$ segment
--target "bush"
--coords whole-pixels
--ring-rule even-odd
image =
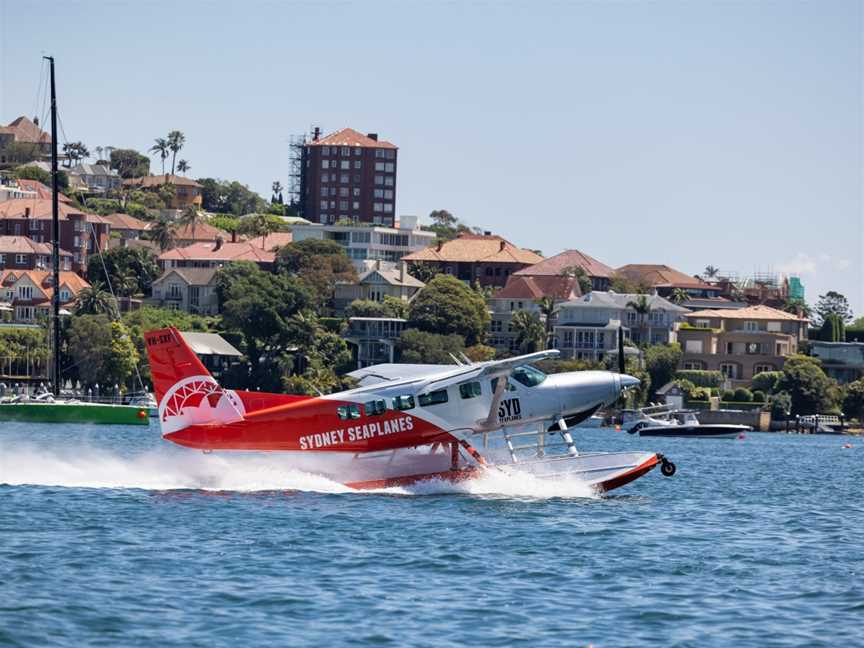
[[[721,398],[722,401],[726,401],[728,402],[735,401],[735,391],[727,389],[722,391]]]
[[[734,390],[734,402],[753,402],[753,396],[752,392],[748,389],[743,387],[739,387]]]
[[[710,388],[710,395],[713,397],[718,397],[720,396],[720,392],[719,388],[715,387],[711,387],[713,388]]]
[[[780,380],[783,376],[783,372],[779,371],[771,371],[769,372],[762,372],[755,375],[752,380],[751,383],[753,390],[757,390],[767,394],[772,394],[777,390],[777,386]]]
[[[700,387],[719,387],[723,381],[723,376],[721,372],[717,371],[695,370],[681,370],[676,372],[675,379],[685,379]]]
[[[766,403],[766,397],[765,393],[759,390],[752,391],[752,401],[755,403]]]
[[[787,412],[791,411],[792,401],[790,395],[786,392],[781,391],[775,394],[770,398],[771,414],[773,419],[784,420],[786,419]]]

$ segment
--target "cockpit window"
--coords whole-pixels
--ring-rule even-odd
[[[512,379],[528,387],[533,387],[543,382],[547,376],[539,370],[529,365],[524,365],[514,369],[511,375]]]

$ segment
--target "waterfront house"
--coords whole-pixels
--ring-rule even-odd
[[[14,309],[13,322],[31,323],[42,317],[48,317],[53,293],[51,272],[40,270],[7,270],[0,271],[0,301],[10,304]],[[71,309],[79,292],[84,288],[89,287],[89,283],[74,272],[60,271],[60,298],[61,306]]]
[[[423,288],[425,284],[409,274],[405,262],[401,262],[396,266],[378,261],[371,268],[361,273],[355,283],[338,283],[335,288],[334,306],[337,313],[342,313],[351,302],[357,299],[381,302],[388,296],[406,303],[411,301],[418,292]]]
[[[176,210],[183,210],[192,205],[201,206],[203,201],[201,185],[186,177],[168,174],[162,175],[152,175],[124,180],[123,185],[130,189],[137,189],[157,193],[163,185],[172,185],[176,191],[166,207]]]
[[[112,213],[102,218],[109,223],[111,228],[111,232],[118,235],[117,238],[128,241],[140,239],[152,226],[152,222],[143,221],[128,214],[122,213]]]
[[[123,180],[115,170],[106,165],[81,163],[67,171],[71,183],[82,186],[84,190],[90,193],[104,194],[109,191],[119,188],[122,184]]]
[[[520,248],[499,236],[488,234],[483,235],[464,233],[449,241],[440,241],[435,245],[410,254],[404,257],[409,266],[422,263],[432,267],[443,273],[449,274],[472,285],[478,282],[482,286],[503,287],[512,273],[541,262],[544,258],[532,251]]]
[[[21,163],[26,163],[43,155],[49,154],[52,141],[51,136],[40,128],[37,120],[31,120],[22,115],[5,126],[0,126],[0,166],[14,166]]]
[[[823,369],[828,376],[836,379],[839,383],[844,384],[858,380],[864,377],[864,342],[834,342],[810,340],[810,354],[821,360]]]
[[[667,298],[671,297],[678,289],[682,290],[691,297],[708,298],[718,296],[721,291],[720,287],[710,284],[697,277],[685,274],[666,265],[652,264],[629,264],[616,269],[616,275],[628,280],[646,291],[654,291],[661,296]]]
[[[582,359],[600,361],[617,349],[617,330],[623,327],[625,338],[637,343],[664,344],[676,341],[676,325],[689,311],[657,295],[622,294],[611,292],[593,291],[579,298],[562,303],[558,306],[554,329],[555,347],[560,349],[565,358]],[[645,297],[650,308],[648,314],[639,314],[631,304],[637,303],[641,297]]]
[[[515,353],[519,351],[516,334],[512,329],[512,320],[515,313],[522,311],[532,313],[543,319],[538,302],[545,297],[551,298],[556,304],[576,299],[580,296],[578,280],[573,276],[552,275],[523,276],[519,272],[509,277],[506,285],[494,293],[487,301],[490,312],[490,323],[486,343],[500,352]]]
[[[763,305],[734,310],[705,310],[688,313],[685,322],[679,326],[678,339],[684,352],[682,363],[684,369],[721,371],[735,386],[749,383],[753,376],[761,372],[782,370],[786,357],[798,352],[799,343],[806,338],[808,321],[804,318]]]
[[[402,216],[395,227],[356,225],[329,225],[299,224],[290,226],[294,242],[311,238],[333,241],[344,247],[346,252],[358,271],[364,271],[366,261],[383,261],[393,263],[397,262],[413,252],[421,250],[432,244],[435,238],[435,234],[419,228],[416,217]]]
[[[87,213],[68,203],[59,202],[60,231],[60,247],[72,254],[72,270],[83,274],[86,270],[87,257],[100,249],[106,249],[110,234],[110,223],[100,216]],[[0,235],[13,236],[26,236],[37,242],[43,243],[51,239],[52,210],[51,199],[14,199],[0,203]]]
[[[169,250],[159,255],[157,259],[160,266],[164,271],[175,268],[219,268],[230,262],[241,261],[248,261],[255,262],[264,269],[271,269],[275,261],[275,255],[273,251],[265,250],[246,241],[240,242],[224,242],[220,239],[214,242],[201,242]]]
[[[52,248],[50,244],[37,242],[25,236],[0,236],[0,270],[6,269],[27,270],[41,270],[50,269],[52,260]],[[71,271],[73,257],[70,252],[60,249],[60,271]]]
[[[219,304],[216,292],[215,276],[218,268],[214,267],[207,268],[195,267],[176,267],[166,271],[152,283],[152,296],[148,301],[159,307],[203,315],[214,315],[219,313]]]
[[[349,326],[343,337],[351,347],[357,362],[357,369],[377,364],[394,362],[395,350],[402,332],[406,327],[407,323],[405,319],[395,318],[353,317],[349,320]]]
[[[514,274],[518,276],[544,277],[551,276],[560,276],[572,272],[579,267],[591,281],[591,289],[598,291],[607,291],[615,272],[612,268],[579,250],[571,249],[562,252],[516,272]]]

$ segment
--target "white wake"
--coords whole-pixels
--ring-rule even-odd
[[[289,457],[275,453],[261,454],[205,453],[157,449],[131,457],[88,446],[43,447],[0,444],[0,484],[49,486],[75,488],[232,491],[239,492],[274,491],[297,491],[321,493],[359,493],[415,496],[420,495],[459,494],[478,496],[526,498],[584,498],[597,496],[591,486],[574,478],[543,479],[527,473],[490,471],[472,479],[456,483],[440,480],[424,481],[411,486],[367,491],[356,491],[326,477],[291,465]]]

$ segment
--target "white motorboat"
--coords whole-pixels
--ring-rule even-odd
[[[695,410],[675,410],[669,412],[669,417],[661,420],[657,423],[646,420],[638,421],[627,429],[628,433],[646,437],[716,438],[736,439],[741,437],[744,432],[752,431],[752,427],[743,425],[727,424],[706,424],[700,423]]]

